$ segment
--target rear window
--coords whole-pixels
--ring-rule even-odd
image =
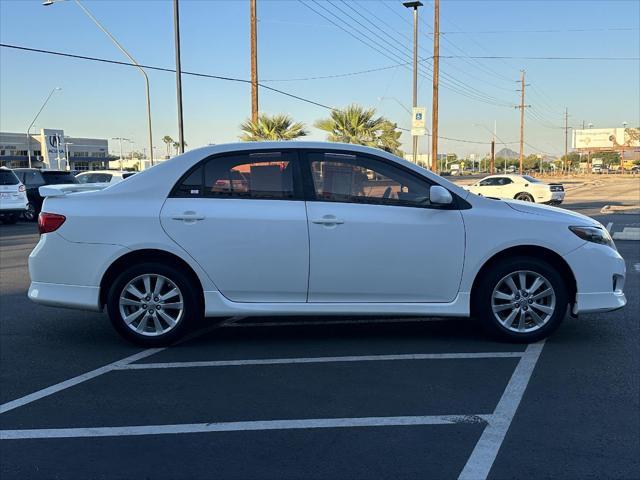
[[[12,171],[4,170],[0,170],[0,185],[15,185],[19,183],[19,179],[18,178]]]
[[[528,175],[523,175],[522,178],[523,178],[531,183],[542,183],[541,181],[535,178]]]
[[[44,171],[41,172],[46,184],[50,185],[55,184],[74,184],[79,183],[75,176],[70,172],[48,172]]]

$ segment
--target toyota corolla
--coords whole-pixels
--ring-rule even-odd
[[[29,298],[41,304],[99,311],[106,310],[116,330],[126,338],[143,345],[165,345],[176,340],[205,317],[247,316],[368,315],[473,316],[494,334],[511,341],[533,342],[549,335],[568,314],[615,310],[624,306],[625,265],[606,229],[597,221],[569,211],[518,201],[503,201],[477,196],[434,174],[386,152],[361,146],[316,142],[264,142],[212,146],[193,150],[100,191],[75,193],[41,186],[45,201],[39,220],[41,239],[29,257],[30,282]]]

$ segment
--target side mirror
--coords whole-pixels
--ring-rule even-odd
[[[429,200],[431,204],[436,205],[450,205],[453,201],[452,195],[448,190],[443,187],[439,185],[432,185],[429,192],[430,196]]]

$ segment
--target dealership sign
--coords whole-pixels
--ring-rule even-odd
[[[574,130],[573,139],[573,148],[577,150],[591,151],[604,150],[619,150],[623,148],[640,147],[639,130],[634,128],[609,128],[607,129],[590,129]]]
[[[65,157],[65,143],[63,130],[41,129],[41,139],[40,139],[43,161],[46,168],[57,169],[66,169],[67,163]]]

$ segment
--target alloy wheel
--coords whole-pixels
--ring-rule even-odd
[[[145,274],[136,277],[126,284],[119,297],[119,311],[122,319],[126,326],[138,334],[146,336],[156,336],[163,335],[174,329],[180,322],[184,314],[184,305],[182,293],[176,284],[167,277],[157,274]]]
[[[499,281],[493,291],[491,301],[491,305],[494,316],[501,325],[508,330],[520,333],[528,333],[538,330],[548,323],[555,311],[556,305],[556,294],[552,285],[546,278],[538,273],[526,269],[508,274]]]
[[[24,218],[28,221],[34,221],[36,218],[36,213],[35,208],[32,203],[28,203],[26,207],[26,209],[23,213]]]

